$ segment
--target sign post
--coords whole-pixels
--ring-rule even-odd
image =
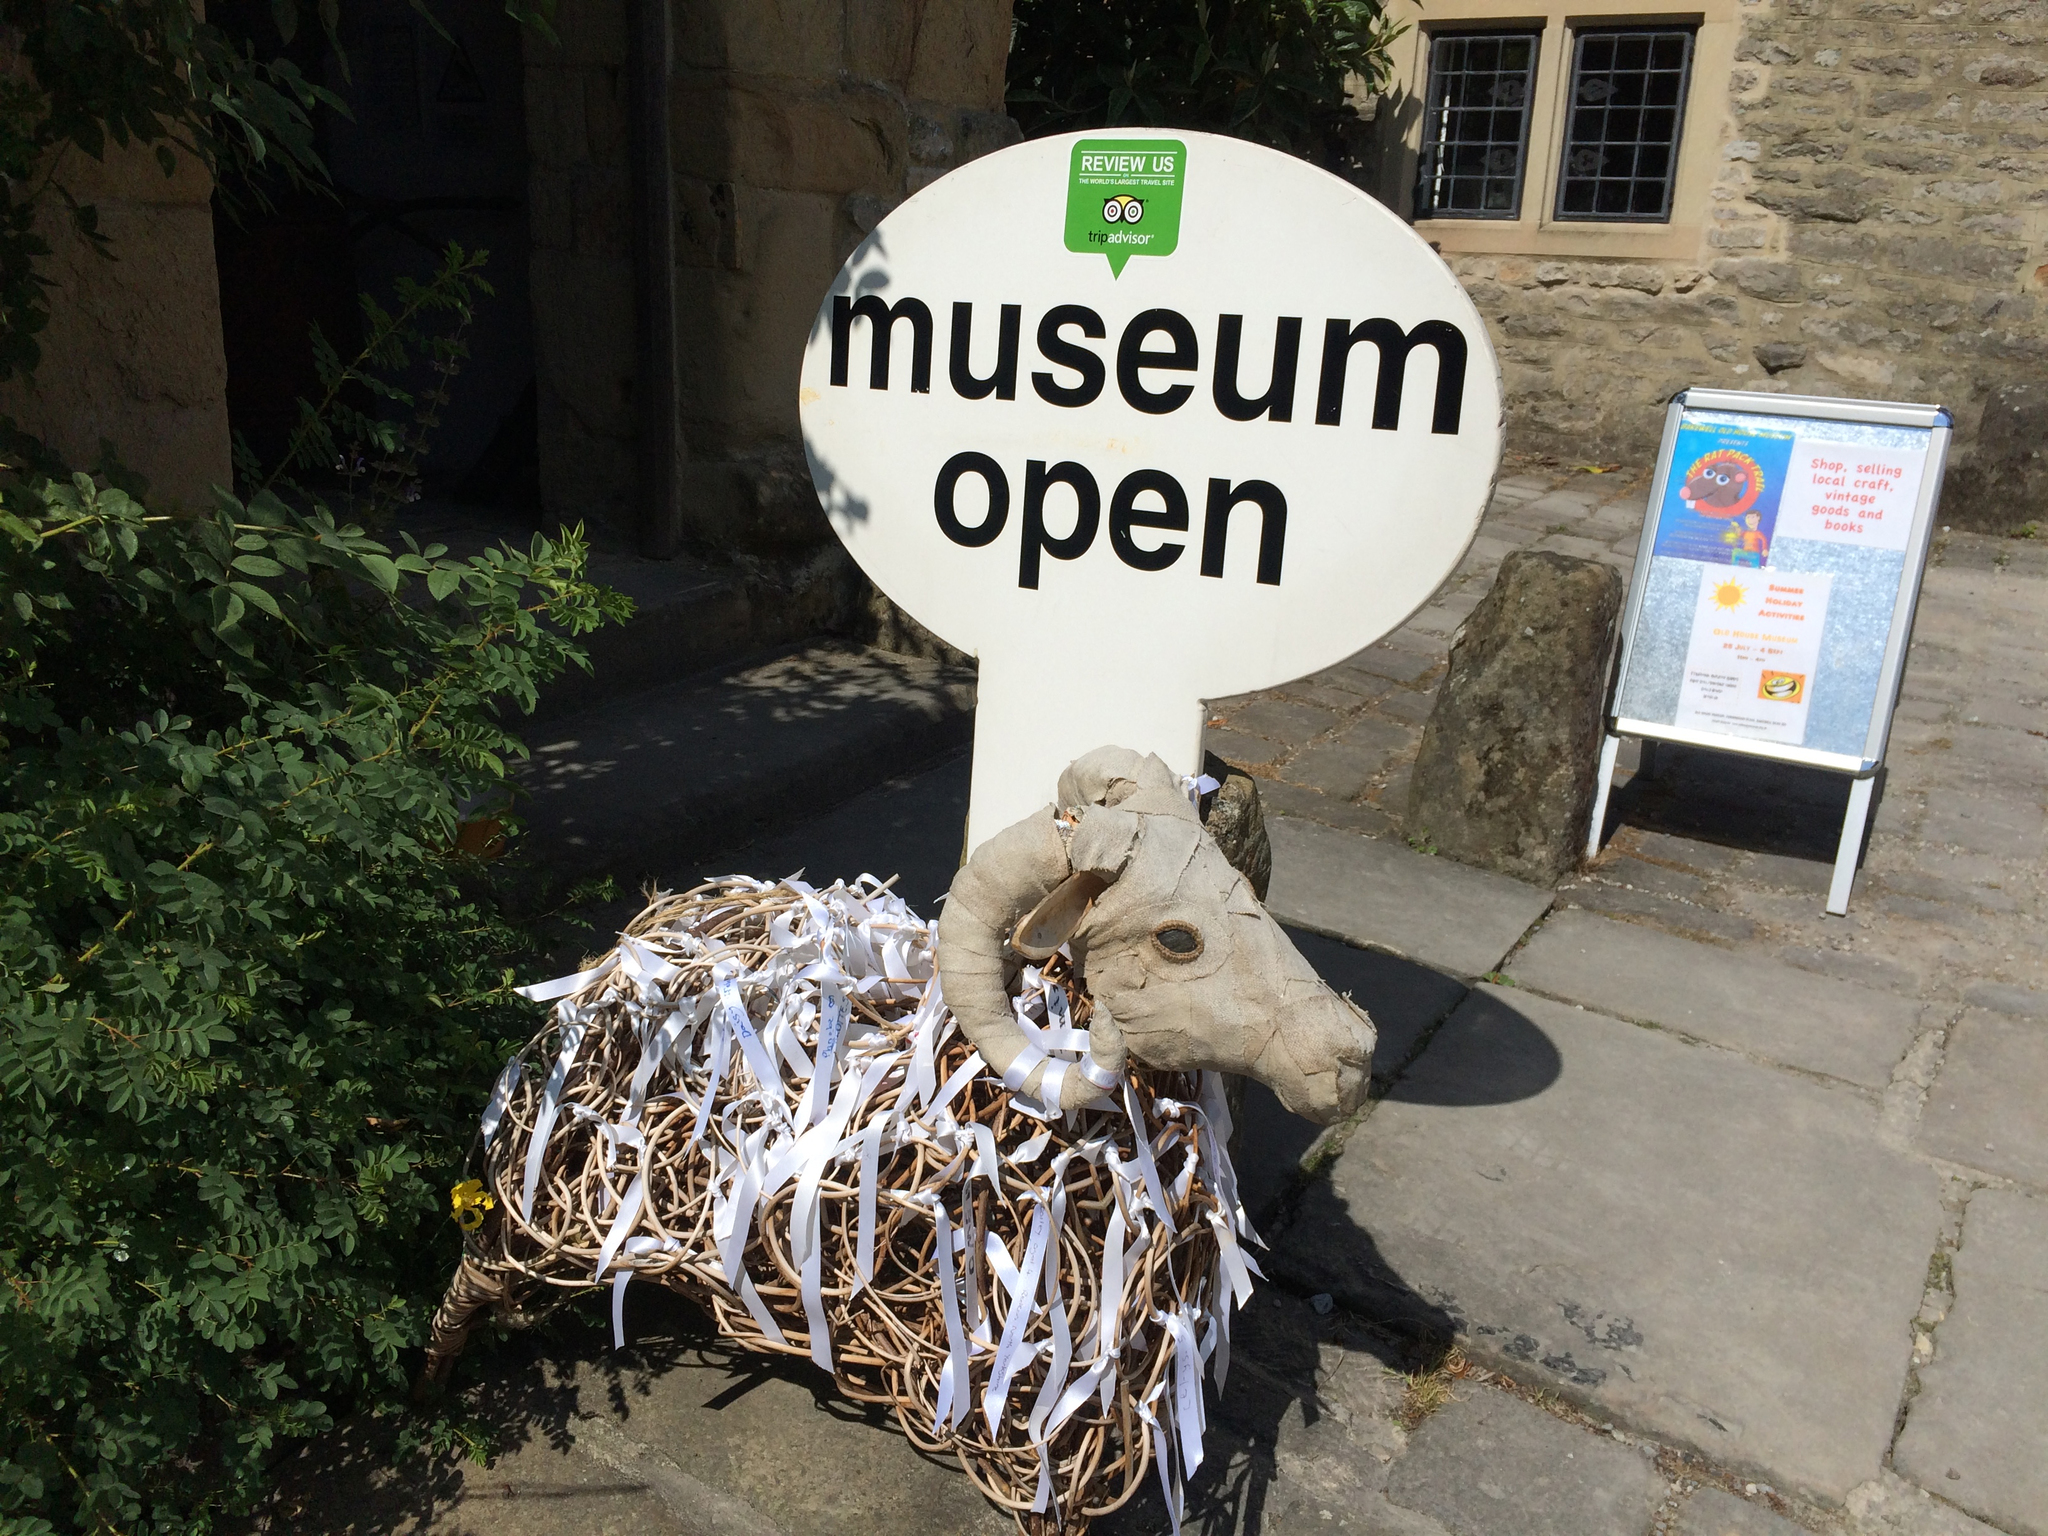
[[[1624,616],[1622,646],[1586,854],[1598,853],[1619,740],[1670,741],[1841,772],[1853,778],[1826,911],[1844,915],[1894,709],[1938,501],[1952,418],[1939,407],[1692,388],[1671,402]]]
[[[1271,686],[1335,663],[1389,632],[1420,606],[1465,553],[1489,497],[1501,450],[1501,378],[1481,319],[1450,271],[1414,232],[1364,192],[1299,160],[1236,139],[1145,129],[1036,139],[969,163],[907,200],[852,253],[818,311],[802,366],[800,403],[807,453],[820,500],[852,557],[888,598],[980,663],[968,837],[970,847],[1041,805],[1066,762],[1106,742],[1155,753],[1185,774],[1199,771],[1204,700]]]

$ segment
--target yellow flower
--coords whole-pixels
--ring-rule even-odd
[[[485,1191],[479,1179],[469,1179],[454,1185],[450,1191],[454,1218],[461,1229],[466,1232],[476,1231],[483,1222],[484,1212],[495,1207],[495,1198]]]

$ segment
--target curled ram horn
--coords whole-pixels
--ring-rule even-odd
[[[1071,763],[1059,780],[1059,800],[985,842],[956,875],[938,927],[938,962],[948,1004],[986,1061],[1017,1091],[1043,1098],[1049,1072],[1061,1071],[1027,1041],[1012,1010],[1010,985],[1021,966],[1068,946],[1096,1003],[1090,1059],[1057,1083],[1064,1109],[1087,1103],[1124,1071],[1127,1056],[1155,1069],[1218,1070],[1249,1075],[1270,1087],[1291,1111],[1325,1124],[1356,1110],[1366,1092],[1376,1031],[1364,1012],[1326,987],[1203,829],[1177,775],[1156,757],[1105,746]]]

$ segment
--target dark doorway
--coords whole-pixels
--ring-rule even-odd
[[[491,253],[485,274],[496,293],[482,305],[422,463],[422,493],[529,511],[538,505],[533,342],[528,286],[527,161],[520,29],[493,0],[432,0],[441,31],[403,0],[364,0],[349,7],[341,38],[348,73],[308,15],[286,51],[264,0],[217,0],[210,15],[264,54],[290,51],[304,72],[348,101],[353,118],[321,111],[317,146],[333,177],[333,192],[293,192],[278,185],[228,189],[216,202],[215,228],[231,424],[266,468],[279,462],[298,418],[298,403],[318,390],[308,330],[316,324],[346,357],[362,342],[358,294],[368,292],[387,305],[399,277],[427,278],[449,242]],[[418,365],[403,387],[430,388],[435,375]]]

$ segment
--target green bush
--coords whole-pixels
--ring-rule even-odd
[[[1387,46],[1402,29],[1386,19],[1383,0],[1016,0],[1007,103],[1028,135],[1105,126],[1183,127],[1232,134],[1323,161],[1339,156],[1333,142],[1353,119],[1345,92],[1353,75],[1374,92],[1385,87],[1389,66]]]
[[[0,1300],[0,1530],[203,1530],[212,1510],[248,1502],[282,1438],[319,1431],[341,1405],[398,1389],[459,1248],[447,1197],[496,1067],[532,1029],[531,1010],[508,994],[511,964],[537,964],[534,940],[501,912],[487,867],[453,852],[462,811],[497,796],[522,748],[507,724],[545,681],[583,659],[575,638],[627,606],[585,580],[580,533],[454,561],[437,548],[379,543],[316,504],[302,511],[266,489],[193,522],[153,516],[122,491],[84,476],[15,485],[0,503]]]

